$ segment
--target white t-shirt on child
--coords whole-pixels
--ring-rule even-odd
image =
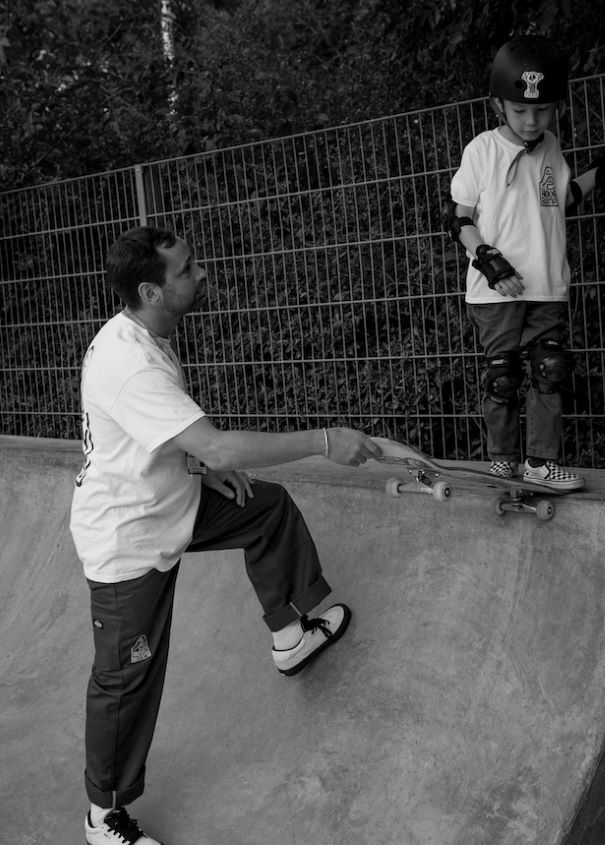
[[[86,577],[93,581],[111,583],[138,578],[153,569],[166,571],[175,565],[190,542],[201,493],[200,476],[187,473],[187,454],[168,442],[205,414],[186,392],[180,364],[168,340],[153,335],[121,312],[106,323],[89,346],[83,363],[81,387],[84,463],[77,478],[72,504],[70,528]]]
[[[567,301],[571,274],[566,255],[565,207],[570,171],[554,135],[547,130],[543,141],[528,155],[521,147],[506,139],[498,128],[478,134],[464,149],[460,166],[450,183],[453,202],[475,209],[473,218],[484,242],[496,248],[522,276],[526,291],[514,301]],[[468,262],[466,301],[473,304],[513,301],[490,289],[484,275]],[[512,164],[520,152],[518,162]]]

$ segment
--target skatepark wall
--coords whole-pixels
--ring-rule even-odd
[[[147,791],[131,808],[146,829],[174,845],[293,845],[313,841],[334,845],[596,845],[603,784],[601,757],[605,734],[605,570],[602,553],[605,512],[601,471],[589,471],[587,491],[557,499],[554,520],[543,523],[530,514],[497,514],[491,491],[454,488],[448,502],[408,491],[396,499],[385,496],[384,483],[391,471],[372,462],[358,471],[311,459],[253,473],[284,484],[300,507],[315,538],[335,601],[346,601],[354,611],[352,625],[343,639],[300,675],[286,680],[275,671],[270,654],[271,641],[244,570],[242,552],[184,555],[179,576],[165,694],[147,773]],[[80,458],[79,443],[0,437],[0,611],[2,710],[0,725],[0,841],[15,845],[81,842],[86,801],[83,790],[84,691],[93,656],[87,587],[68,532],[69,505]]]

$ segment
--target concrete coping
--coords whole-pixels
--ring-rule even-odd
[[[252,469],[247,472],[253,477],[272,479],[285,484],[291,482],[328,485],[333,486],[378,488],[383,487],[388,478],[404,474],[395,467],[371,461],[359,468],[341,466],[318,456],[314,456],[275,466]],[[0,450],[18,450],[40,454],[44,453],[81,455],[81,441],[20,436],[0,435]],[[574,499],[598,501],[605,501],[605,470],[589,468],[572,468],[586,478],[586,486],[584,490],[572,492],[562,497],[567,500]],[[480,469],[486,470],[490,462],[478,461],[451,461],[442,461],[446,466]],[[451,480],[452,484],[483,496],[485,488],[467,480]]]

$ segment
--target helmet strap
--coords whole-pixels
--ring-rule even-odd
[[[537,145],[541,143],[544,139],[544,132],[539,137],[532,141],[525,141],[523,142],[527,152],[530,153],[535,149]]]

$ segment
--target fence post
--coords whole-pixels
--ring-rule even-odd
[[[135,178],[137,198],[137,206],[140,226],[147,226],[147,211],[145,193],[143,170],[143,165],[136,165],[134,169],[135,171]]]
[[[154,165],[135,165],[135,173],[139,222],[141,226],[149,225],[149,217],[154,218],[154,225],[161,227],[167,225],[167,220],[159,168]]]

